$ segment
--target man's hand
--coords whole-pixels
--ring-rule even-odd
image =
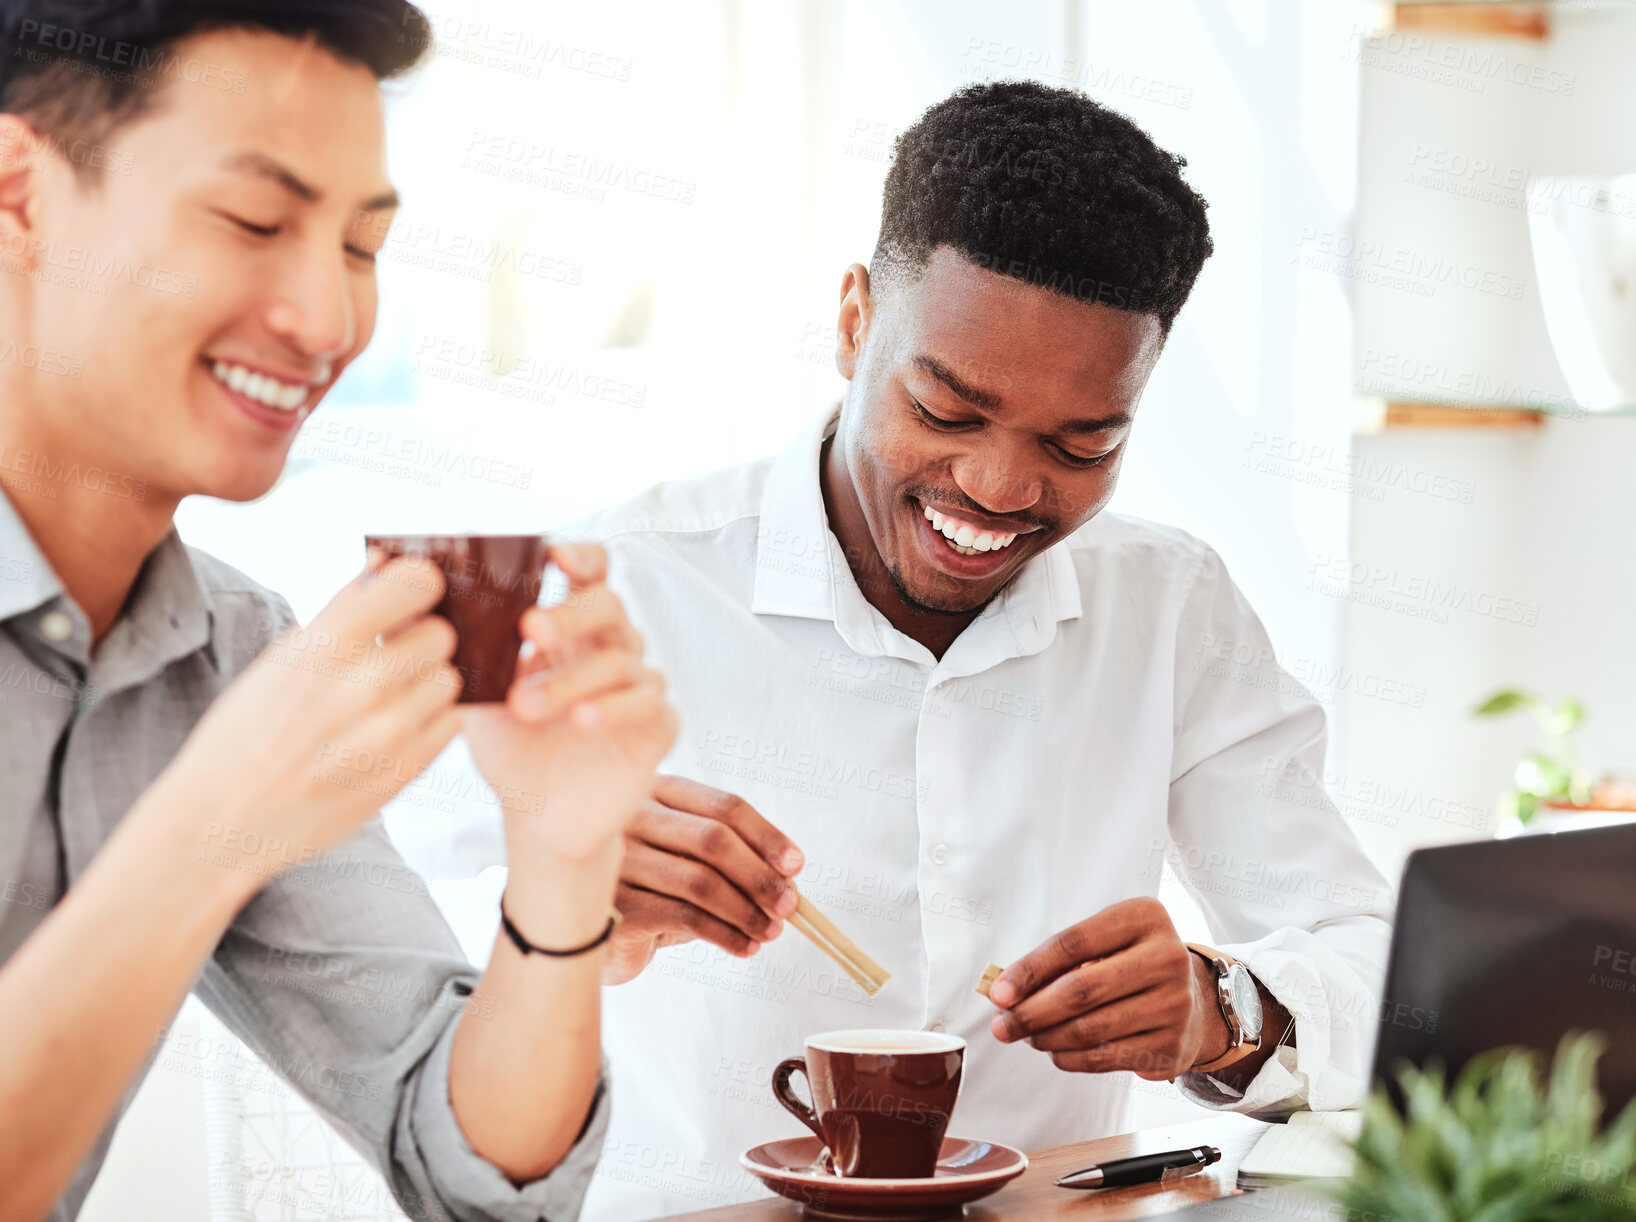
[[[799,902],[792,880],[805,863],[801,851],[757,811],[737,796],[683,778],[663,775],[628,830],[616,903],[624,919],[614,939],[604,976],[606,984],[623,983],[639,975],[659,948],[701,938],[738,957],[748,957],[781,934],[785,920]]]
[[[535,651],[522,661],[504,706],[467,706],[463,723],[475,764],[496,791],[506,813],[508,845],[513,866],[531,857],[573,862],[587,860],[617,840],[652,788],[656,766],[675,741],[678,719],[665,698],[663,676],[643,665],[643,644],[618,599],[606,585],[606,551],[592,544],[554,546],[550,557],[571,581],[566,601],[547,609],[530,608],[521,621],[521,633]]]
[[[1207,964],[1184,946],[1163,906],[1155,899],[1139,898],[1121,902],[1061,932],[1004,971],[990,987],[989,998],[1003,1009],[991,1022],[995,1038],[1008,1043],[1026,1039],[1062,1069],[1073,1072],[1132,1071],[1147,1080],[1172,1079],[1226,1052],[1230,1037]]]
[[[255,888],[281,869],[307,861],[351,836],[443,749],[458,731],[459,676],[450,665],[456,635],[446,620],[428,615],[443,593],[442,573],[425,560],[402,559],[359,576],[335,597],[308,628],[286,632],[211,705],[153,789],[144,807],[172,820],[178,811],[209,822],[197,830],[202,844]]]

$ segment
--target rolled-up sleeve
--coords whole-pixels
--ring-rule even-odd
[[[347,1142],[372,1162],[410,1218],[432,1222],[570,1222],[576,1218],[603,1141],[608,1115],[606,1066],[577,1144],[547,1177],[518,1186],[473,1150],[454,1117],[448,1086],[450,1050],[459,1022],[484,1021],[485,1013],[472,995],[478,979],[419,876],[405,867],[377,820],[336,850],[284,871],[249,903],[230,927],[195,988],[199,996],[250,1049],[313,1105]]]
[[[456,1218],[519,1222],[574,1219],[578,1214],[606,1136],[609,1115],[606,1063],[589,1116],[575,1146],[548,1176],[521,1186],[514,1185],[505,1175],[471,1149],[449,1106],[448,1071],[454,1033],[459,1021],[481,1021],[464,1018],[448,1025],[411,1084],[408,1105],[398,1112],[400,1166],[420,1196],[442,1202]]]
[[[1294,1018],[1294,1043],[1268,1060],[1242,1094],[1200,1074],[1178,1079],[1185,1093],[1202,1104],[1262,1114],[1354,1107],[1367,1087],[1390,935],[1393,892],[1331,800],[1325,784],[1326,723],[1323,709],[1276,661],[1267,633],[1212,551],[1201,560],[1180,626],[1178,657],[1204,657],[1211,663],[1202,669],[1178,664],[1177,725],[1169,808],[1172,863],[1208,919],[1218,949],[1241,961]],[[1278,1042],[1285,1031],[1267,1029],[1262,1038]]]

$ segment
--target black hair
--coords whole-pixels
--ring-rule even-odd
[[[945,244],[981,267],[1082,300],[1158,316],[1167,334],[1212,249],[1204,201],[1181,177],[1185,160],[1163,150],[1133,121],[1076,91],[1027,81],[1003,81],[967,86],[931,107],[897,139],[885,186],[880,235],[870,270],[875,277],[919,274],[935,249]]]
[[[432,44],[432,29],[425,15],[409,0],[0,0],[0,112],[22,115],[43,133],[60,139],[100,140],[147,109],[160,85],[184,72],[173,51],[178,43],[193,35],[223,29],[253,29],[314,41],[338,57],[367,66],[380,81],[401,75],[418,64]],[[235,83],[223,76],[217,83],[229,88]]]

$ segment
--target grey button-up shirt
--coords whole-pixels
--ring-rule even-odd
[[[447,1085],[451,1041],[458,1021],[483,1021],[467,1000],[478,978],[418,877],[405,867],[377,820],[337,850],[277,877],[234,919],[193,989],[255,1053],[280,1073],[382,1172],[411,1218],[475,1222],[558,1222],[576,1216],[604,1137],[609,1104],[602,1088],[580,1141],[550,1176],[519,1188],[471,1149],[452,1114]],[[147,559],[123,614],[93,653],[88,624],[0,491],[0,878],[0,964],[10,958],[83,871],[127,810],[169,762],[210,703],[294,617],[284,601],[171,533]],[[115,1123],[111,1121],[49,1217],[62,1222],[75,1217],[105,1157]]]

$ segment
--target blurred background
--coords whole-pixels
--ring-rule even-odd
[[[933,101],[974,80],[1026,77],[1075,88],[1129,115],[1189,164],[1188,179],[1208,200],[1216,247],[1147,391],[1112,509],[1182,526],[1217,548],[1265,621],[1285,667],[1332,717],[1326,787],[1389,875],[1414,846],[1533,829],[1623,804],[1613,782],[1636,774],[1636,683],[1626,634],[1636,583],[1630,563],[1636,424],[1636,167],[1636,5],[1629,0],[1399,5],[1346,0],[596,0],[437,0],[437,55],[413,80],[391,86],[391,172],[406,201],[379,266],[383,305],[376,342],[307,425],[282,484],[253,506],[190,501],[179,516],[183,535],[284,594],[306,620],[360,567],[363,534],[378,530],[540,530],[652,484],[780,450],[842,391],[832,354],[841,272],[872,252],[892,140]],[[240,1219],[383,1218],[403,1215],[322,1125],[190,1007],[125,1126],[86,1217]],[[447,849],[448,806],[420,798],[396,804],[388,822],[476,957],[486,954],[498,881],[479,853]],[[1186,1110],[1167,1093],[1142,1093],[1138,1125]]]

